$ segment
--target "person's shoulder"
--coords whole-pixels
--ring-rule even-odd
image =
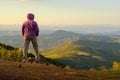
[[[36,23],[38,22],[34,21],[32,22]]]
[[[28,22],[28,20],[27,20],[23,22],[23,24],[27,24]]]
[[[34,23],[32,24],[37,25],[37,22],[35,21],[32,22]]]

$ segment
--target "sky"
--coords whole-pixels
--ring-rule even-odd
[[[99,25],[105,24],[116,25],[120,25],[120,0],[0,0],[0,24],[5,25],[22,24],[26,19],[26,15],[29,13],[34,13],[35,15],[35,19],[38,23],[40,25],[96,25],[101,24]]]

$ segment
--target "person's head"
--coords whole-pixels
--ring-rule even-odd
[[[34,14],[32,13],[28,13],[27,18],[27,19],[32,20],[34,20]]]

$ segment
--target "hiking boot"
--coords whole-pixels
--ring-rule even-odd
[[[23,58],[22,63],[26,63],[27,59],[26,61],[26,58]]]
[[[40,59],[38,57],[37,59],[36,57],[35,62],[38,63]]]

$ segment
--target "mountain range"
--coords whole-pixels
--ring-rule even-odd
[[[68,31],[60,30],[59,30],[45,34],[40,34],[39,38],[38,36],[38,41],[41,54],[42,54],[47,57],[50,58],[54,59],[60,62],[61,63],[65,64],[77,69],[87,69],[94,68],[98,69],[102,66],[104,66],[108,68],[112,67],[112,63],[115,61],[120,61],[120,52],[119,50],[120,46],[119,41],[120,43],[120,36],[118,35],[112,35],[90,34],[86,34],[76,33]],[[10,45],[14,47],[22,48],[23,44],[23,37],[20,35],[4,35],[0,36],[0,42],[5,44]],[[29,48],[32,49],[32,47]]]

